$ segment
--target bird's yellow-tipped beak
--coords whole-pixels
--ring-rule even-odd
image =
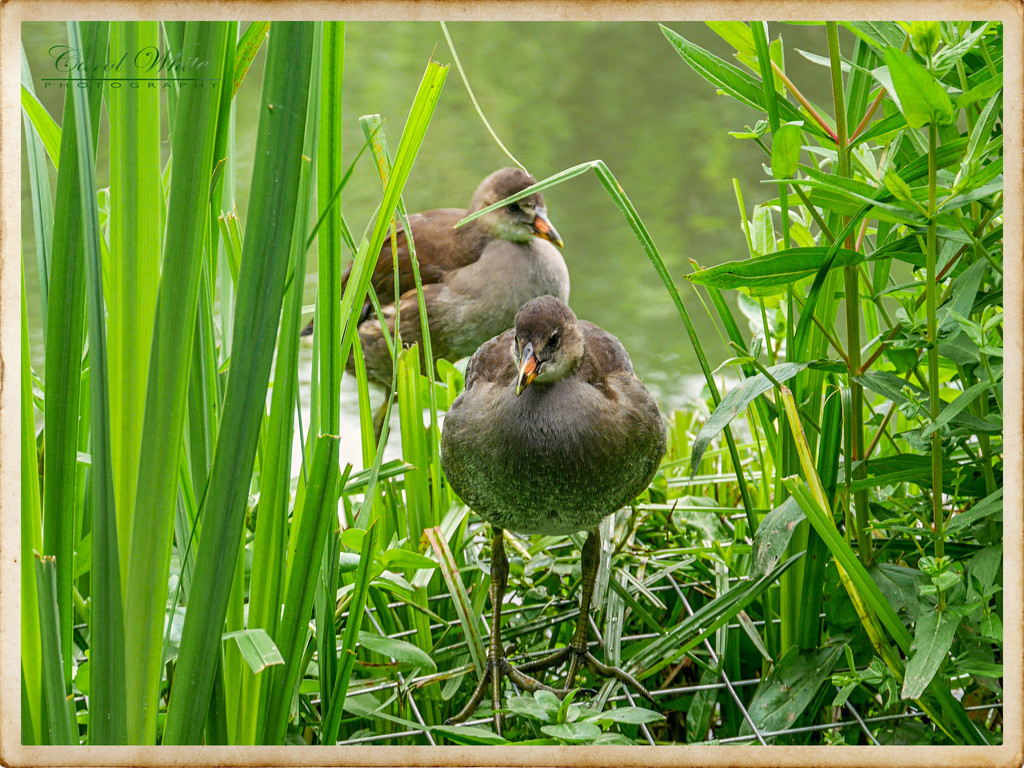
[[[520,366],[516,386],[516,395],[519,396],[533,381],[536,377],[537,361],[532,344],[528,343],[522,350]]]
[[[543,209],[539,209],[532,223],[535,235],[551,242],[559,248],[563,247],[563,242],[557,231],[551,223]]]

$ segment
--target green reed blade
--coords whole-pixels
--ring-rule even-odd
[[[262,94],[246,236],[239,278],[231,361],[217,443],[204,510],[216,510],[216,516],[205,515],[193,580],[204,585],[204,590],[193,590],[186,615],[164,736],[165,744],[197,743],[201,736],[203,719],[210,696],[223,627],[261,423],[282,300],[297,203],[314,28],[311,22],[282,22],[272,27]]]
[[[53,213],[50,182],[47,170],[46,153],[59,160],[60,130],[35,98],[32,77],[25,51],[22,44],[22,99],[24,114],[24,126],[27,145],[26,149],[32,205],[33,227],[36,255],[42,328],[46,325],[53,226]]]
[[[91,675],[89,744],[124,744],[126,733],[124,662],[124,631],[116,509],[113,482],[105,307],[104,303],[99,224],[96,196],[94,146],[90,121],[90,88],[72,88],[81,211],[82,238],[87,280],[87,305],[90,366],[91,468],[90,531],[92,544],[90,650]],[[68,22],[69,45],[75,50],[83,50],[81,31],[78,22]],[[82,79],[79,73],[71,80]]]
[[[315,437],[302,518],[297,536],[296,559],[290,570],[285,592],[283,615],[278,626],[275,642],[285,662],[283,668],[275,670],[263,735],[264,743],[274,744],[283,743],[287,727],[292,698],[303,671],[299,664],[305,644],[313,602],[318,570],[329,528],[336,525],[339,483],[337,471],[339,440],[336,436],[322,436]]]
[[[40,614],[33,553],[42,551],[42,527],[40,503],[39,465],[36,439],[28,320],[24,273],[22,268],[21,335],[21,545],[20,551],[21,605],[21,661],[22,685],[27,706],[22,709],[22,739],[25,744],[42,744],[43,734],[47,732],[43,715],[42,646],[40,631]]]
[[[356,647],[372,576],[372,568],[378,548],[379,520],[373,520],[363,536],[358,569],[355,576],[353,593],[349,608],[349,615],[341,645],[341,657],[334,685],[331,691],[323,726],[321,732],[321,742],[331,744],[336,741],[352,671],[356,656]]]
[[[127,564],[134,507],[148,369],[161,258],[161,230],[152,224],[159,219],[162,204],[160,190],[160,101],[158,89],[108,86],[105,92],[110,129],[110,257],[107,264],[109,368],[111,450],[123,593],[127,593]],[[157,22],[112,22],[110,30],[110,57],[117,61],[127,54],[130,61],[138,51],[158,43]],[[134,76],[138,71],[132,67],[127,73]]]
[[[65,682],[71,680],[72,580],[75,510],[83,508],[76,503],[76,484],[79,422],[79,402],[85,311],[85,264],[82,257],[83,247],[78,154],[79,148],[74,118],[73,88],[67,88],[63,113],[68,116],[61,137],[62,172],[58,173],[56,195],[50,287],[50,295],[61,297],[61,301],[49,307],[46,328],[44,378],[47,388],[46,419],[45,492],[43,500],[43,551],[56,559],[57,599],[60,619],[61,645]],[[102,58],[107,42],[107,26],[104,22],[83,24],[84,56]],[[90,99],[90,126],[94,138],[98,129],[101,99]]]
[[[163,246],[164,261],[158,295],[146,398],[136,508],[147,510],[146,523],[132,526],[126,611],[128,738],[131,743],[154,744],[161,669],[163,631],[178,474],[168,468],[177,467],[182,444],[188,378],[197,304],[219,98],[218,90],[186,88],[180,93],[171,144],[174,170],[169,193],[167,223]],[[186,45],[202,59],[210,62],[212,72],[221,70],[227,47],[227,24],[192,22],[186,25]]]
[[[49,556],[40,557],[36,552],[35,561],[35,584],[39,609],[42,667],[42,685],[46,714],[47,744],[64,745],[78,744],[77,732],[73,732],[73,726],[66,694],[67,686],[64,680],[59,623],[58,601],[56,589],[56,570],[54,558]]]
[[[261,492],[252,549],[252,573],[249,591],[248,628],[264,628],[271,638],[275,637],[280,612],[287,540],[286,534],[289,505],[294,419],[293,406],[298,389],[298,360],[304,280],[292,280],[286,290],[278,345],[260,481]],[[294,275],[305,275],[308,249],[306,238],[310,215],[314,208],[315,175],[310,158],[315,156],[318,142],[320,90],[313,86],[309,91],[298,199],[288,267]],[[264,677],[242,672],[243,685],[240,706],[241,719],[239,743],[256,743]],[[318,69],[320,54],[318,40],[313,47],[312,72]]]

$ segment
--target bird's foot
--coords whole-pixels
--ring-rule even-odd
[[[515,666],[508,661],[507,656],[513,650],[511,645],[502,656],[489,657],[482,675],[470,699],[461,711],[446,721],[447,725],[462,723],[470,718],[483,700],[489,684],[492,688],[493,715],[496,734],[502,736],[504,717],[500,711],[501,701],[501,677],[506,677],[521,689],[530,692],[547,691],[562,699],[573,689],[576,673],[581,665],[601,676],[615,679],[627,686],[653,704],[655,700],[645,686],[628,673],[617,667],[606,665],[597,660],[586,648],[578,648],[569,645],[541,658]],[[553,668],[566,660],[570,659],[570,668],[563,687],[557,688],[544,684],[527,673]]]
[[[534,672],[558,666],[568,658],[570,665],[563,688],[553,690],[561,699],[574,687],[576,673],[581,665],[586,667],[601,676],[614,678],[629,687],[652,703],[656,703],[648,690],[635,678],[619,668],[606,665],[598,661],[586,648],[569,645],[544,657],[519,665],[518,670],[522,673]]]
[[[445,721],[446,726],[464,722],[472,716],[482,701],[489,685],[492,689],[492,705],[495,730],[500,737],[503,731],[504,715],[500,712],[501,702],[501,680],[503,676],[510,680],[521,689],[532,692],[548,691],[561,698],[567,692],[547,685],[524,673],[523,668],[513,666],[508,660],[507,655],[513,650],[511,645],[501,656],[493,655],[487,659],[484,671],[470,699],[460,712]]]

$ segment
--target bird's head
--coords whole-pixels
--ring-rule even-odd
[[[584,352],[584,339],[575,315],[569,307],[559,299],[552,296],[543,296],[531,300],[520,308],[515,318],[515,335],[510,352],[517,370],[516,389],[517,397],[532,383],[551,384],[573,373],[579,368]]]
[[[494,237],[514,242],[527,242],[534,237],[540,237],[562,248],[563,243],[557,231],[548,218],[543,196],[538,192],[506,205],[481,217],[481,225]],[[475,193],[469,209],[470,213],[483,209],[537,183],[531,175],[517,168],[504,168],[493,173],[482,181]]]

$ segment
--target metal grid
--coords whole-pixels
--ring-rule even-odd
[[[681,696],[707,690],[725,690],[751,729],[751,734],[700,742],[704,744],[767,744],[769,739],[787,735],[859,729],[869,744],[880,744],[868,725],[927,717],[926,713],[916,710],[888,715],[863,717],[849,701],[844,707],[851,717],[820,724],[775,731],[760,731],[736,690],[760,684],[761,678],[733,680],[725,673],[710,642],[706,639],[702,642],[712,664],[719,669],[717,682],[668,687],[650,691],[655,699]],[[423,736],[431,746],[436,742],[415,701],[415,693],[418,688],[473,670],[470,664],[408,679],[396,672],[396,679],[380,679],[351,683],[349,696],[400,689],[404,694],[413,718],[422,727],[388,733],[362,736],[338,742],[339,745],[386,743],[409,737]],[[512,628],[502,627],[505,640],[560,621],[577,617],[580,609],[573,599],[551,600],[547,605],[533,604],[526,606],[511,604],[504,607],[503,616],[508,617],[530,610],[544,609],[544,615],[532,622]],[[712,588],[708,581],[678,582],[670,572],[667,576],[669,583],[647,588],[654,593],[673,590],[691,616],[694,612],[682,588]],[[447,658],[468,650],[468,641],[462,640],[435,650],[434,656]],[[620,685],[622,693],[607,697],[609,702],[627,701],[631,706],[635,703],[632,692]],[[967,712],[1001,710],[1003,701],[965,707]],[[638,633],[621,637],[622,644],[652,639],[656,633]],[[366,616],[380,634],[384,634],[375,616],[377,608],[366,605]],[[487,725],[492,722],[490,717],[472,718],[458,727]],[[547,655],[549,649],[516,654],[520,661]],[[639,725],[639,733],[649,745],[657,744],[646,725]],[[388,636],[398,640],[415,634],[415,630],[405,630]],[[438,594],[428,598],[428,602],[451,600],[450,594]],[[587,617],[597,638],[602,637],[592,615]],[[431,633],[445,628],[444,624],[430,624]],[[592,648],[601,646],[601,639],[593,639],[587,643]],[[389,610],[403,606],[402,602],[387,603]],[[739,623],[729,623],[724,629],[740,629]],[[764,621],[753,621],[753,626],[764,626]],[[489,615],[485,609],[483,619],[487,624]]]

